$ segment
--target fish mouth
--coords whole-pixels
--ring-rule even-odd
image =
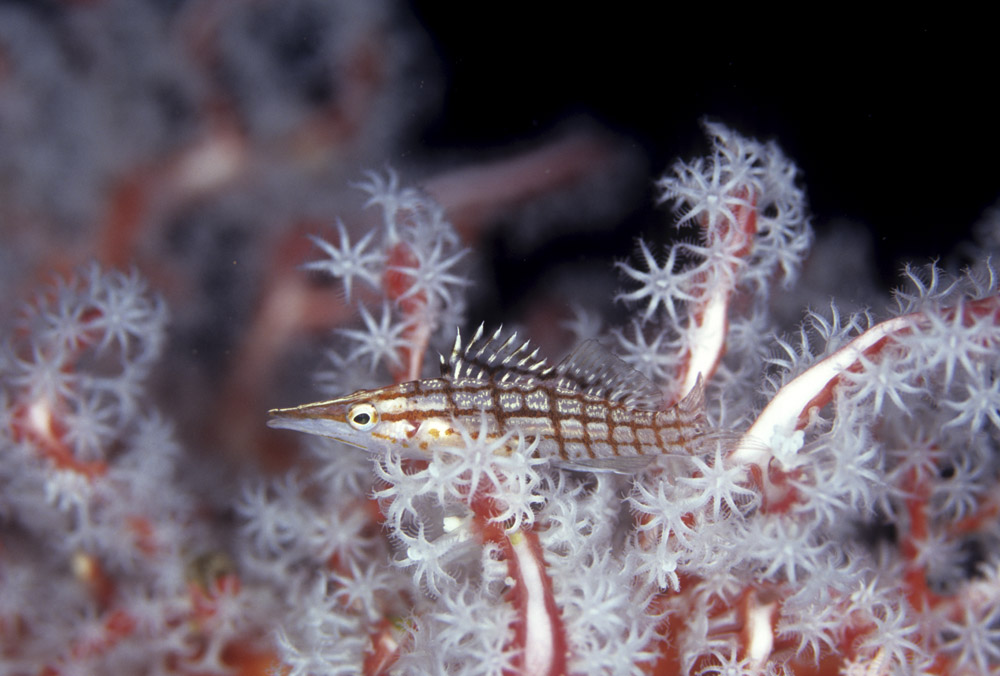
[[[309,404],[288,408],[272,409],[268,411],[267,426],[274,429],[285,429],[338,439],[342,439],[343,435],[336,433],[341,426],[346,426],[346,417],[348,405],[338,400]]]

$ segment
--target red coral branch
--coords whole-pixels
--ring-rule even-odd
[[[567,642],[560,612],[556,604],[551,579],[548,573],[541,545],[536,533],[530,527],[507,533],[494,517],[501,512],[490,498],[480,497],[472,502],[476,525],[483,540],[492,542],[500,546],[507,564],[510,583],[508,599],[516,611],[514,647],[519,651],[513,674],[520,676],[561,676],[566,673],[566,660]]]
[[[698,292],[697,299],[689,304],[690,322],[685,341],[685,353],[681,357],[676,379],[680,386],[674,398],[679,401],[696,386],[699,377],[709,381],[715,372],[725,353],[725,341],[728,330],[728,315],[732,298],[740,279],[739,271],[753,250],[753,243],[757,228],[757,195],[752,186],[746,185],[735,191],[731,197],[738,204],[733,208],[734,219],[732,224],[725,218],[710,227],[707,214],[703,214],[700,220],[709,247],[714,251],[708,267],[693,279],[691,287]]]

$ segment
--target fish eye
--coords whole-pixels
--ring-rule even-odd
[[[365,403],[361,403],[352,407],[349,412],[347,418],[351,427],[359,431],[367,431],[373,428],[378,421],[378,414],[375,408],[371,404]]]

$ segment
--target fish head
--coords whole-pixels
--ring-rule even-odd
[[[372,452],[398,445],[406,445],[414,430],[414,424],[397,416],[390,420],[385,419],[386,414],[397,410],[400,393],[395,391],[398,387],[376,390],[362,390],[341,398],[302,405],[290,408],[274,409],[269,412],[268,427],[291,430],[334,439]]]

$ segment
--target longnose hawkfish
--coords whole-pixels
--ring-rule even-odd
[[[502,338],[500,329],[485,339],[481,325],[472,340],[464,345],[458,334],[449,358],[441,357],[441,377],[412,381],[373,390],[362,390],[336,399],[270,411],[269,426],[325,436],[374,452],[392,448],[406,455],[420,457],[435,445],[462,445],[459,424],[470,430],[485,430],[492,439],[520,437],[531,441],[536,455],[571,469],[634,474],[662,455],[693,454],[710,431],[705,420],[701,382],[676,405],[664,408],[659,388],[595,341],[586,341],[557,366],[550,367],[513,334]]]

